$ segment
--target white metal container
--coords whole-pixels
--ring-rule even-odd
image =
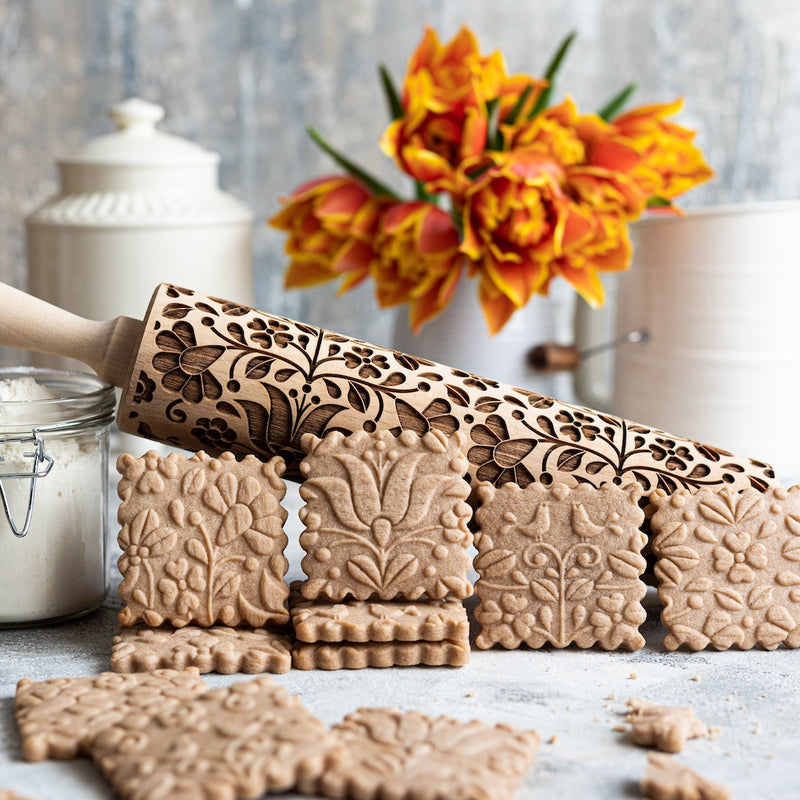
[[[118,130],[92,140],[75,153],[59,160],[61,191],[28,217],[26,225],[30,293],[89,319],[105,320],[121,315],[141,318],[157,283],[169,282],[213,295],[236,298],[246,304],[252,302],[252,211],[243,203],[218,188],[219,155],[155,128],[164,115],[164,108],[133,97],[113,107],[109,113]]]

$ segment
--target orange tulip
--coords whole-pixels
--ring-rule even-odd
[[[427,28],[422,41],[410,60],[404,82],[402,95],[403,115],[388,127],[381,141],[383,151],[394,158],[399,168],[425,184],[446,177],[463,161],[479,155],[486,147],[488,130],[487,101],[498,99],[500,118],[505,117],[529,84],[540,90],[544,83],[524,76],[507,77],[502,54],[497,51],[486,57],[480,54],[475,36],[465,25],[447,45],[441,45],[434,30]],[[535,91],[529,99],[528,108],[536,99]]]
[[[381,211],[391,202],[388,198],[373,195],[358,181],[348,176],[327,176],[302,184],[290,197],[281,199],[284,208],[269,220],[269,225],[289,233],[284,249],[291,260],[284,278],[285,288],[308,287],[341,277],[340,293],[352,288],[369,276],[370,266],[376,257],[373,242],[378,229]]]
[[[409,322],[412,330],[418,331],[422,325],[441,312],[450,300],[462,272],[463,257],[459,251],[459,236],[450,216],[433,204],[421,202],[394,204],[385,213],[375,247],[378,257],[373,263],[372,274],[375,281],[378,301],[383,308],[405,303],[409,304]]]
[[[641,164],[631,172],[648,197],[671,199],[713,176],[713,172],[706,163],[700,150],[693,144],[694,132],[666,119],[679,111],[682,106],[682,98],[670,104],[654,104],[631,110],[613,120],[613,125],[620,135],[628,139],[641,157]]]

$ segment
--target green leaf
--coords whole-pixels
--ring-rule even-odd
[[[495,97],[485,103],[488,122],[487,127],[487,149],[494,150],[502,149],[502,136],[498,130],[499,116],[499,97]]]
[[[636,90],[638,86],[634,83],[630,83],[604,105],[598,113],[601,118],[607,122],[617,115],[625,105]]]
[[[658,208],[671,207],[673,203],[669,199],[657,196],[653,196],[648,200],[647,205],[648,208]]]
[[[517,101],[504,120],[504,124],[509,125],[513,125],[527,102],[534,88],[534,84],[529,84],[523,91]]]
[[[402,117],[404,113],[401,100],[389,71],[385,66],[381,65],[379,71],[384,94],[392,121]]]
[[[314,128],[309,126],[306,131],[310,137],[320,149],[332,158],[341,167],[352,176],[364,183],[373,193],[387,196],[399,201],[399,197],[390,189],[345,156],[333,148]]]
[[[554,84],[554,80],[568,51],[577,34],[574,30],[564,39],[548,65],[544,77],[548,81],[548,85],[539,96],[534,107],[527,118],[532,119],[548,106],[550,101]]]

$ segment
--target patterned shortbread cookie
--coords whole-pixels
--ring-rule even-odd
[[[160,710],[189,700],[209,690],[196,668],[183,671],[167,670],[127,675],[106,672],[94,677],[62,678],[37,682],[24,678],[18,682],[15,699],[15,715],[21,738],[24,757],[29,761],[40,761],[46,759],[70,759],[86,753],[86,744],[91,735],[117,721],[132,711]]]
[[[121,797],[130,800],[158,797],[260,798],[264,793],[289,791],[300,780],[311,781],[342,759],[342,750],[324,724],[309,713],[297,698],[278,686],[266,675],[252,680],[213,690],[198,698],[173,708],[129,715],[93,738],[89,745],[90,754]]]
[[[431,717],[416,711],[405,712],[390,708],[365,708],[352,713],[331,730],[347,749],[347,759],[314,781],[302,781],[299,787],[302,792],[315,793],[334,798],[351,797],[367,800],[390,797],[394,800],[503,800],[512,796],[523,780],[537,753],[541,737],[534,731],[518,731],[506,725],[492,726],[479,721],[463,722],[447,717]]]
[[[117,515],[121,526],[118,541],[123,553],[118,562],[123,579],[118,592],[126,604],[119,614],[121,625],[132,625],[141,621],[154,628],[166,621],[179,628],[193,622],[206,627],[218,621],[230,626],[243,625],[262,627],[266,624],[287,624],[288,587],[283,579],[289,565],[283,553],[288,540],[282,528],[288,514],[280,503],[285,493],[283,460],[275,458],[265,464],[252,455],[238,462],[230,452],[216,459],[200,452],[189,458],[176,452],[164,457],[152,450],[140,459],[125,454],[118,458],[120,508]]]
[[[397,437],[387,431],[346,435],[334,431],[321,439],[307,433],[301,441],[306,455],[300,467],[305,480],[299,490],[306,504],[299,513],[306,527],[299,540],[307,554],[301,564],[308,578],[301,590],[307,599],[323,598],[336,601],[351,596],[362,601],[374,596],[384,599],[404,598],[414,600],[424,595],[436,599],[451,596],[461,598],[470,596],[473,589],[467,577],[472,562],[466,548],[473,542],[467,524],[472,512],[466,500],[471,490],[464,476],[469,465],[462,451],[466,441],[460,432],[448,437],[436,429],[422,436],[406,430]]]
[[[456,599],[417,601],[363,601],[353,600],[337,603],[302,599],[301,582],[295,580],[290,588],[290,614],[296,639],[302,642],[402,642],[455,640],[468,642],[469,622],[464,604]]]
[[[800,486],[791,489],[771,488],[764,492],[751,489],[736,493],[725,490],[715,493],[705,489],[695,494],[679,491],[668,496],[656,495],[650,499],[658,507],[651,521],[654,533],[653,550],[658,559],[655,570],[659,585],[659,597],[664,605],[662,620],[669,632],[663,643],[670,651],[682,646],[698,651],[708,646],[721,650],[734,646],[745,650],[758,646],[771,650],[781,645],[792,648],[800,647]]]
[[[707,780],[690,768],[677,762],[670,756],[663,753],[651,752],[648,756],[648,762],[645,776],[640,785],[643,796],[652,800],[729,800],[731,795],[726,787],[718,783]]]
[[[469,640],[458,641],[427,641],[409,642],[309,643],[296,642],[291,650],[293,667],[303,670],[321,669],[326,670],[376,668],[423,665],[430,666],[463,666],[469,662],[470,652]]]
[[[530,484],[523,489],[511,482],[499,488],[485,482],[477,488],[482,504],[475,514],[480,528],[475,538],[479,554],[474,563],[479,576],[475,589],[479,602],[474,614],[482,627],[475,644],[485,649],[497,644],[514,649],[523,643],[536,648],[548,643],[561,648],[573,643],[583,648],[597,644],[606,649],[639,649],[645,642],[638,629],[647,617],[641,602],[647,591],[641,577],[647,563],[640,553],[646,540],[639,528],[645,516],[637,503],[642,493],[637,484],[624,488],[608,485],[602,487]]]
[[[651,747],[665,752],[676,753],[681,751],[687,739],[707,736],[709,732],[705,724],[695,716],[692,707],[674,707],[655,704],[639,698],[631,698],[626,704],[631,709],[624,719],[632,725],[631,738],[633,743],[645,747]]]
[[[198,668],[201,673],[215,672],[224,674],[241,673],[286,673],[291,667],[291,640],[287,634],[270,630],[235,628],[219,625],[206,628],[191,625],[180,628],[165,626],[153,629],[142,624],[131,627],[120,626],[113,640],[110,668],[115,672],[137,672],[165,668],[183,669],[189,666]]]

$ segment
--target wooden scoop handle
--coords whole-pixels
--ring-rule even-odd
[[[0,345],[76,359],[92,368],[103,381],[118,386],[126,385],[131,361],[136,353],[143,330],[143,322],[122,316],[105,322],[87,320],[0,282]]]

